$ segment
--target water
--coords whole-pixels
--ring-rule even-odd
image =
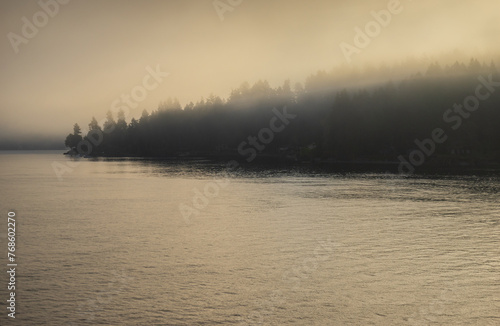
[[[4,153],[0,154],[1,249],[6,254],[6,216],[9,209],[17,211],[17,311],[15,323],[22,325],[500,325],[500,179],[498,175],[478,176],[389,177],[382,174],[344,174],[324,173],[307,169],[251,169],[228,175],[223,174],[223,165],[205,162],[167,162],[147,160],[84,160],[64,173],[60,182],[51,166],[52,162],[73,163],[58,152]],[[7,274],[2,272],[0,325],[15,324],[6,318]],[[181,204],[194,210],[193,199],[198,208],[190,217],[178,211]],[[205,199],[196,198],[196,189],[211,196]],[[2,267],[6,269],[6,258],[2,253]]]

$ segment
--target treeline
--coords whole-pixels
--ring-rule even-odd
[[[380,85],[339,89],[335,73],[319,72],[309,77],[304,84],[291,85],[289,81],[274,89],[264,80],[251,85],[245,83],[233,90],[227,99],[215,96],[182,106],[176,99],[169,99],[149,114],[145,109],[141,117],[127,122],[124,112],[118,112],[116,119],[110,111],[103,126],[99,125],[94,117],[89,125],[89,135],[82,137],[79,125],[75,125],[74,132],[66,137],[66,146],[89,156],[135,156],[158,157],[197,156],[241,156],[248,159],[251,148],[261,156],[278,157],[301,160],[324,159],[343,161],[396,161],[399,155],[406,155],[416,148],[415,140],[431,139],[433,130],[440,127],[446,134],[446,141],[435,148],[434,160],[448,161],[456,159],[500,161],[500,87],[496,83],[500,77],[494,64],[482,64],[474,59],[467,65],[459,63],[443,67],[434,62],[424,73],[417,73],[405,79]],[[455,108],[476,95],[478,86],[482,89],[480,94],[488,92],[488,98],[479,100],[478,107],[471,111]],[[287,124],[282,123],[269,135],[270,124],[277,111],[296,116]],[[363,80],[363,75],[357,75],[358,80]],[[485,85],[484,80],[490,80],[490,85]],[[379,70],[374,76],[382,77]]]

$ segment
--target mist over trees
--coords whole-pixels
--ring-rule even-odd
[[[320,71],[310,76],[303,85],[299,83],[294,85],[288,80],[275,89],[266,81],[259,81],[252,85],[245,82],[231,91],[227,100],[214,95],[182,106],[176,99],[168,99],[151,112],[144,110],[140,118],[127,121],[123,111],[115,116],[108,111],[106,122],[101,127],[94,117],[89,124],[89,133],[102,135],[102,139],[91,138],[90,134],[82,138],[78,124],[66,139],[65,145],[76,150],[80,141],[87,140],[93,147],[80,146],[80,150],[91,156],[133,156],[156,157],[201,156],[241,156],[245,148],[253,146],[261,158],[265,156],[297,160],[370,161],[396,161],[399,155],[405,155],[416,148],[415,140],[429,139],[436,128],[441,128],[446,133],[446,141],[436,146],[431,159],[437,163],[452,164],[465,160],[474,164],[480,161],[500,162],[500,87],[495,91],[472,112],[457,111],[453,105],[463,103],[464,99],[475,94],[475,90],[481,83],[478,77],[500,81],[500,76],[494,63],[485,64],[473,59],[467,64],[459,63],[443,66],[433,62],[424,73],[417,73],[405,78],[382,84],[372,83],[376,76],[391,76],[391,68],[384,66],[343,77],[344,88],[339,88],[339,73]],[[269,126],[273,108],[286,111],[296,116],[293,121],[264,144],[257,135],[261,129]],[[256,136],[258,145],[250,145],[249,136]]]

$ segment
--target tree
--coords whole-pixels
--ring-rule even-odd
[[[194,104],[192,101],[188,104],[186,104],[183,110],[185,111],[189,111],[193,110]]]
[[[146,124],[149,120],[149,115],[148,111],[144,109],[142,112],[141,117],[139,120],[139,123],[142,124]]]
[[[127,127],[127,124],[125,120],[125,115],[124,111],[120,109],[118,112],[117,116],[116,129],[119,131],[125,131]]]
[[[95,153],[99,153],[101,148],[101,144],[104,138],[104,136],[102,130],[94,116],[92,119],[88,126],[89,127],[89,131],[85,137],[84,136],[84,140],[89,141],[93,146],[92,151]]]
[[[108,111],[107,114],[107,119],[105,123],[104,124],[104,130],[106,133],[110,133],[113,132],[116,126],[116,122],[114,120],[113,115],[111,111]]]
[[[75,122],[73,129],[73,133],[68,135],[66,138],[65,142],[65,146],[75,150],[80,142],[82,141],[81,130],[80,126],[76,123]]]
[[[73,135],[75,135],[76,136],[81,134],[81,130],[80,126],[76,123],[75,122],[73,129]]]
[[[89,130],[91,131],[96,130],[101,130],[101,128],[98,123],[95,117],[92,117],[92,119],[88,126],[89,126]]]

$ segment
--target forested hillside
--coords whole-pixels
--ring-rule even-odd
[[[158,157],[199,156],[233,156],[250,161],[255,155],[296,160],[365,161],[397,161],[400,156],[407,156],[426,139],[432,139],[436,129],[442,130],[440,141],[429,154],[434,162],[452,164],[462,161],[474,163],[478,161],[500,162],[500,77],[494,64],[482,64],[473,59],[468,65],[458,63],[443,67],[436,63],[424,71],[396,80],[380,83],[371,82],[373,76],[380,76],[385,68],[352,77],[350,85],[340,88],[335,73],[319,72],[309,77],[305,83],[293,85],[287,80],[281,87],[273,88],[265,81],[259,81],[253,85],[244,83],[232,91],[226,100],[215,95],[183,106],[176,99],[169,99],[150,113],[145,110],[140,118],[127,121],[124,111],[115,114],[108,112],[106,122],[101,127],[94,117],[89,125],[90,134],[82,138],[79,125],[66,139],[66,145],[76,152],[90,156],[135,156]]]

